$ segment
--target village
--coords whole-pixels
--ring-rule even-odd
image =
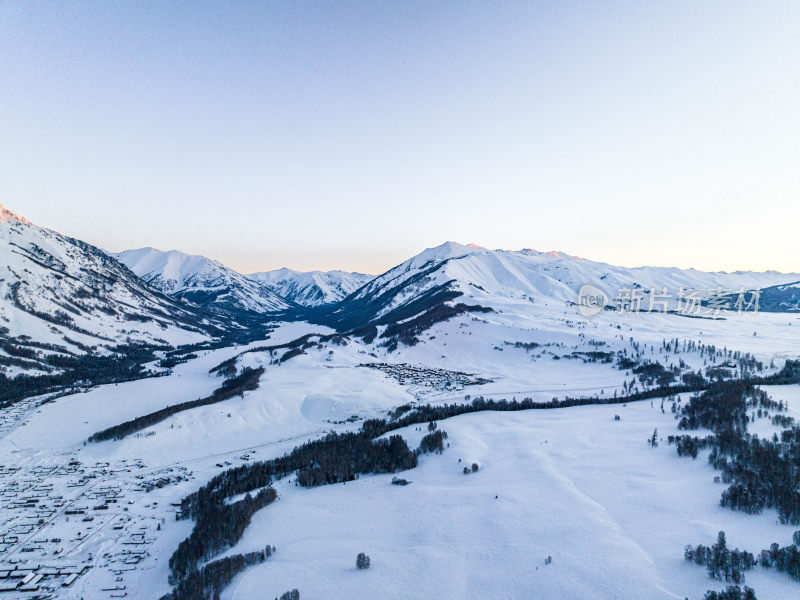
[[[404,386],[440,390],[456,391],[463,390],[466,386],[481,385],[492,381],[465,372],[400,363],[372,362],[374,363],[363,363],[359,366],[375,369],[383,372],[396,380],[399,384]]]
[[[183,466],[149,468],[140,459],[121,460],[113,464],[106,462],[83,463],[73,453],[66,456],[54,456],[20,465],[0,464],[0,597],[40,599],[62,597],[84,577],[94,571],[91,598],[127,598],[126,578],[138,569],[152,567],[151,547],[159,536],[166,522],[165,511],[177,511],[174,506],[162,507],[150,492],[193,479],[193,473]]]

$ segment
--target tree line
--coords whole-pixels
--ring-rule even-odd
[[[11,378],[0,372],[0,408],[5,408],[22,399],[47,393],[63,390],[72,386],[84,386],[123,382],[158,375],[144,369],[143,364],[155,360],[155,353],[160,347],[141,344],[129,344],[114,348],[113,353],[104,355],[91,352],[85,355],[75,356],[53,354],[46,357],[48,364],[60,372],[37,375],[22,374]]]
[[[221,591],[233,580],[236,575],[247,567],[265,562],[274,553],[274,547],[267,545],[264,550],[230,556],[216,561],[211,562],[200,569],[193,568],[185,577],[178,582],[171,592],[161,597],[160,600],[219,600]]]
[[[738,586],[746,581],[744,572],[750,570],[756,566],[785,573],[795,580],[800,582],[800,531],[794,532],[792,544],[782,548],[775,542],[767,549],[762,550],[757,557],[748,551],[728,548],[724,531],[719,531],[716,543],[710,547],[700,544],[696,546],[687,545],[684,552],[684,559],[706,568],[709,577],[716,580],[735,583],[722,592],[708,592],[705,597],[720,600],[732,599],[755,600],[755,594],[751,589],[746,587],[742,591]]]
[[[745,381],[719,382],[704,392],[691,398],[678,414],[680,429],[694,430],[703,427],[711,430],[714,434],[703,438],[687,436],[669,436],[668,443],[675,444],[679,455],[696,457],[699,450],[710,449],[709,463],[722,473],[722,481],[731,485],[721,494],[720,505],[753,514],[769,508],[775,509],[781,522],[800,525],[800,468],[800,427],[794,424],[771,439],[763,439],[749,433],[747,427],[751,418],[747,413],[753,409],[780,412],[786,409],[784,404],[770,399],[766,393]]]
[[[177,519],[195,518],[195,525],[189,537],[181,543],[170,559],[171,581],[178,582],[190,572],[198,563],[233,545],[240,539],[253,513],[273,500],[276,496],[271,483],[296,471],[298,484],[307,487],[350,481],[365,473],[392,473],[417,466],[417,457],[399,434],[376,440],[364,431],[339,434],[331,433],[323,438],[305,443],[279,458],[251,463],[226,470],[213,478],[197,491],[184,498]],[[258,489],[262,489],[255,497],[235,503],[225,502],[230,497],[251,492]]]
[[[169,560],[170,572],[170,583],[176,586],[193,572],[201,561],[209,559],[232,546],[240,539],[251,520],[253,514],[275,500],[277,495],[272,486],[260,490],[254,497],[247,493],[244,498],[238,502],[214,504],[205,506],[201,518],[198,518],[190,535],[182,541]]]
[[[727,546],[725,532],[720,530],[716,544],[710,547],[702,545],[693,546],[689,545],[685,548],[684,556],[687,561],[706,567],[709,576],[713,579],[739,584],[744,582],[744,571],[752,569],[757,563],[752,553],[735,549],[731,550]]]
[[[242,373],[227,380],[209,396],[199,399],[175,404],[111,427],[95,433],[88,438],[88,442],[98,442],[108,440],[118,440],[146,428],[156,424],[182,411],[213,404],[229,399],[237,395],[243,395],[245,391],[250,391],[258,388],[260,376],[264,373],[264,367],[258,369],[248,368],[243,369]]]

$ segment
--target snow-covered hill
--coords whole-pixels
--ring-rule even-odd
[[[175,345],[205,340],[207,336],[198,326],[201,320],[198,314],[147,285],[122,264],[94,246],[38,226],[0,206],[0,365],[8,376],[24,371],[34,372],[67,358],[82,354],[97,346],[109,348],[133,342]]]
[[[372,279],[373,276],[359,273],[337,270],[325,272],[321,271],[300,272],[285,268],[277,270],[253,273],[249,277],[266,285],[281,296],[302,306],[309,307],[315,307],[338,302]]]
[[[665,292],[670,308],[674,308],[679,295],[697,292],[705,298],[715,290],[729,294],[742,290],[748,291],[798,281],[800,275],[773,272],[706,272],[690,269],[655,267],[625,268],[575,257],[562,252],[540,252],[528,249],[518,251],[490,250],[476,246],[448,242],[437,247],[428,249],[375,278],[330,310],[327,316],[328,322],[342,329],[353,328],[369,322],[385,324],[408,318],[448,300],[491,307],[497,304],[517,303],[520,311],[529,312],[531,305],[566,305],[577,303],[579,290],[588,283],[604,291],[610,306],[626,290],[638,290],[643,296],[642,308],[647,308],[649,291],[655,289],[659,295]]]
[[[302,598],[426,598],[434,595],[455,600],[473,597],[476,589],[504,598],[702,598],[705,590],[725,587],[682,556],[686,544],[712,543],[720,529],[727,532],[731,545],[757,552],[774,542],[787,545],[796,527],[780,523],[772,510],[754,516],[719,506],[723,486],[703,453],[697,460],[679,457],[665,436],[683,434],[667,400],[665,412],[659,401],[512,412],[483,412],[438,420],[438,428],[449,433],[443,454],[420,454],[417,468],[394,474],[364,474],[345,484],[301,488],[294,473],[273,482],[280,499],[256,512],[234,547],[222,550],[214,559],[275,545],[278,551],[265,563],[247,568],[219,592],[224,600],[274,597],[298,587]],[[67,589],[53,576],[55,599],[95,598],[124,585],[129,599],[159,598],[169,590],[169,557],[190,532],[194,521],[175,520],[175,504],[224,471],[279,456],[332,430],[344,434],[413,402],[440,404],[464,401],[465,395],[540,400],[617,392],[630,375],[613,364],[567,358],[584,334],[607,341],[606,351],[632,350],[634,338],[650,360],[668,361],[659,345],[662,337],[694,340],[702,326],[704,340],[763,355],[797,350],[786,316],[770,314],[719,321],[603,313],[582,329],[571,329],[561,311],[551,310],[550,331],[505,325],[505,314],[489,314],[485,320],[457,319],[435,325],[423,343],[388,354],[353,339],[324,348],[312,342],[305,352],[287,361],[276,361],[260,342],[252,344],[237,366],[266,368],[259,387],[219,403],[185,410],[126,439],[84,445],[90,434],[152,411],[209,394],[221,381],[210,369],[242,351],[242,347],[204,351],[166,376],[106,386],[44,404],[0,434],[0,463],[20,465],[21,471],[0,470],[0,483],[12,490],[19,480],[42,485],[37,511],[54,507],[54,515],[41,525],[28,517],[26,504],[7,502],[0,509],[3,533],[28,528],[0,559],[18,569],[94,564]],[[797,583],[782,574],[758,567],[746,573],[760,600],[782,600],[796,595]],[[800,387],[775,385],[769,393],[789,406],[787,417],[800,418]],[[270,343],[279,345],[315,328],[294,322],[274,330]],[[492,380],[464,387],[446,381],[462,369]],[[765,415],[750,423],[764,440],[781,430]],[[396,431],[415,449],[428,427],[414,425]],[[374,561],[368,572],[355,569],[356,553],[365,551]],[[699,369],[706,357],[684,351],[679,357]],[[85,508],[90,523],[66,512],[66,508]],[[662,441],[657,448],[645,443],[656,428]],[[70,540],[69,553],[54,554],[62,540]],[[394,476],[412,482],[404,487],[390,484]],[[112,502],[99,506],[101,492],[113,495]],[[507,340],[528,342],[533,349],[503,343]],[[374,367],[391,360],[393,369],[367,367],[374,358]],[[462,472],[476,462],[477,472]],[[147,552],[131,553],[145,543]]]
[[[293,305],[264,285],[206,257],[186,254],[176,250],[162,251],[150,247],[124,251],[113,255],[149,284],[174,297],[184,299],[201,306],[214,308],[229,312],[243,311],[260,314],[285,311]]]
[[[765,288],[762,292],[761,299],[761,309],[766,311],[775,312],[800,312],[800,280],[782,285],[777,285]]]

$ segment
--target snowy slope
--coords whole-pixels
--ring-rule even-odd
[[[720,530],[726,530],[733,546],[749,548],[767,547],[774,539],[786,544],[792,531],[768,516],[743,515],[718,507],[720,486],[711,483],[715,473],[706,463],[677,458],[673,447],[647,448],[644,441],[656,425],[663,436],[676,430],[673,420],[645,402],[622,409],[595,407],[513,414],[495,413],[463,416],[439,423],[451,442],[442,455],[423,456],[420,466],[401,475],[413,483],[404,487],[390,485],[391,475],[365,476],[354,482],[305,491],[289,481],[279,484],[280,501],[258,513],[234,552],[252,551],[268,540],[279,548],[275,558],[241,574],[221,596],[224,600],[275,597],[287,589],[300,588],[301,598],[485,598],[554,600],[701,599],[705,590],[725,587],[707,577],[705,570],[682,559],[685,544],[713,541]],[[747,584],[755,588],[760,600],[797,598],[797,582],[758,568],[747,574]],[[358,551],[371,556],[372,568],[361,573],[354,566]],[[481,470],[465,477],[460,470],[475,461]],[[422,434],[409,429],[402,432],[412,446]],[[622,414],[622,422],[613,421],[614,411]]]
[[[337,270],[325,272],[321,271],[300,272],[285,268],[277,270],[253,273],[249,277],[264,284],[281,296],[290,300],[302,306],[314,307],[338,302],[372,279],[373,276],[359,273]]]
[[[765,288],[762,292],[760,306],[762,310],[774,312],[800,312],[800,280],[789,284],[772,286]]]
[[[228,311],[242,310],[257,314],[289,310],[291,304],[264,285],[206,257],[186,254],[176,250],[162,251],[149,247],[115,253],[116,258],[149,284],[174,297],[188,300],[201,306],[208,306]]]
[[[187,309],[144,283],[122,264],[95,247],[36,225],[0,206],[0,338],[15,345],[15,350],[6,346],[0,353],[7,374],[29,369],[32,365],[8,358],[9,352],[19,358],[36,360],[40,350],[62,352],[66,354],[82,354],[89,347],[100,345],[111,347],[133,341],[175,345],[203,340],[207,337],[198,326],[200,320],[195,312]],[[25,354],[20,354],[22,347],[29,347]]]
[[[389,321],[401,314],[405,318],[438,303],[458,297],[458,301],[489,306],[509,300],[522,300],[537,305],[575,303],[582,285],[591,284],[605,290],[611,304],[623,288],[664,291],[674,298],[682,290],[697,290],[704,293],[721,288],[730,292],[763,288],[799,280],[800,275],[773,272],[704,272],[692,269],[653,267],[626,268],[588,260],[558,252],[540,252],[528,249],[517,251],[494,250],[448,242],[437,247],[428,249],[372,280],[329,312],[329,322],[345,328],[374,321]],[[400,310],[410,307],[416,302],[421,309]]]
[[[712,543],[718,530],[725,530],[732,545],[757,551],[773,542],[788,544],[795,527],[780,524],[772,511],[753,516],[718,506],[722,489],[706,459],[679,458],[667,443],[651,449],[645,441],[657,427],[660,437],[678,433],[674,414],[646,401],[622,405],[466,415],[438,422],[449,435],[443,455],[422,455],[418,468],[399,474],[413,483],[405,487],[390,485],[392,475],[364,476],[346,484],[307,489],[294,486],[294,476],[275,483],[280,499],[255,514],[243,537],[227,555],[277,545],[277,553],[264,564],[247,569],[220,593],[225,600],[278,597],[284,591],[299,587],[302,598],[527,598],[701,598],[706,589],[724,587],[682,557],[685,543]],[[0,462],[22,464],[22,472],[1,477],[38,481],[45,468],[64,467],[74,460],[95,477],[96,486],[67,487],[81,475],[52,477],[54,492],[76,506],[91,506],[94,490],[121,488],[123,496],[88,524],[63,512],[19,541],[4,558],[46,564],[82,564],[102,556],[71,588],[57,588],[56,598],[100,598],[121,579],[130,599],[158,598],[169,589],[167,558],[190,532],[191,522],[175,520],[173,504],[228,467],[276,456],[329,431],[359,426],[341,422],[348,417],[384,417],[389,409],[413,401],[421,389],[361,366],[371,349],[354,340],[333,350],[312,346],[305,354],[278,365],[265,351],[246,354],[240,364],[267,368],[259,388],[221,403],[185,411],[121,441],[82,445],[90,433],[161,407],[208,394],[221,380],[208,369],[241,351],[241,347],[204,351],[168,376],[106,386],[49,403],[30,413],[26,425],[0,437]],[[555,332],[516,328],[497,322],[458,324],[455,320],[435,325],[436,340],[378,357],[452,369],[481,368],[481,374],[498,380],[487,389],[540,389],[543,402],[551,397],[556,380],[570,386],[561,393],[578,394],[593,383],[608,392],[627,375],[611,365],[587,364],[511,348],[495,349],[505,339],[539,340],[543,350],[566,353],[581,333],[562,322]],[[696,336],[696,326],[716,328],[734,349],[778,351],[797,348],[784,316],[758,315],[759,337],[740,333],[734,320],[705,322],[654,315],[652,332],[631,319],[632,336],[648,345],[664,336]],[[761,600],[794,598],[798,584],[782,574],[756,568],[746,576]],[[800,419],[800,386],[782,386],[769,393],[790,403],[789,415]],[[146,555],[134,569],[119,566],[144,530],[148,541]],[[44,543],[33,553],[21,553],[28,539],[72,539],[64,556],[54,556],[55,543]],[[284,342],[314,329],[294,322],[275,331],[269,343]],[[136,482],[183,473],[189,478],[143,493]],[[613,343],[617,330],[604,321],[625,319],[612,313],[596,317],[601,325],[591,333]],[[358,551],[371,555],[372,569],[360,573],[353,564]],[[415,448],[424,432],[411,427],[398,431]],[[487,385],[448,393],[447,403],[466,393],[485,394]],[[775,427],[765,417],[757,422],[768,436]],[[462,468],[478,462],[480,471],[464,476]],[[628,345],[628,327],[617,345]],[[0,517],[9,518],[12,509],[3,506]]]

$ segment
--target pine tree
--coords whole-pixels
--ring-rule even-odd
[[[362,552],[357,555],[356,565],[359,570],[367,569],[370,567],[371,561],[368,555]]]
[[[657,428],[655,428],[653,433],[651,437],[648,441],[649,445],[654,448],[658,446],[657,433]]]

